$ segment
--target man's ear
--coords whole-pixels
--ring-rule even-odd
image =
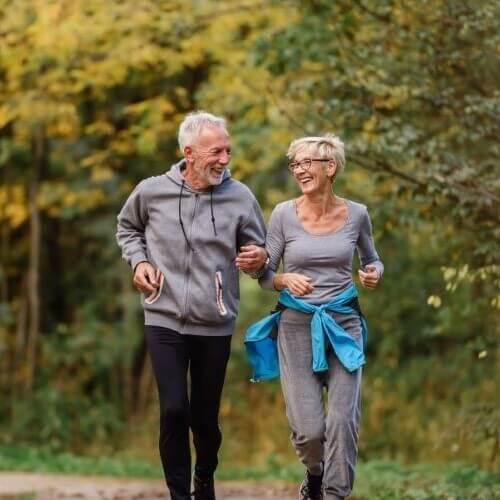
[[[185,146],[183,151],[184,155],[185,158],[188,163],[192,163],[194,161],[193,154],[193,149],[189,146]]]

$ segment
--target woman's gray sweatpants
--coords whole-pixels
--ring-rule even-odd
[[[321,374],[315,374],[312,370],[312,354],[310,328],[311,315],[287,309],[282,312],[279,328],[278,341],[281,381],[286,407],[287,416],[292,430],[291,440],[301,461],[312,474],[319,475],[324,470],[323,481],[326,500],[346,497],[352,492],[357,454],[358,431],[360,418],[361,368],[350,374],[341,364],[331,349],[328,354],[329,371]],[[357,340],[361,339],[361,327],[358,315],[334,315],[335,321]],[[323,387],[327,388],[328,399],[326,417],[323,399]]]

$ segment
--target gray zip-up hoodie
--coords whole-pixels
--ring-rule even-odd
[[[230,177],[229,171],[225,171],[222,183],[206,190],[195,190],[188,185],[180,171],[185,168],[185,159],[173,166],[167,174],[148,178],[139,183],[127,200],[118,216],[117,238],[123,257],[134,269],[139,262],[148,261],[163,274],[164,278],[158,298],[151,304],[142,297],[145,314],[145,324],[170,328],[183,334],[222,336],[232,334],[239,304],[239,272],[235,265],[235,259],[241,246],[247,244],[265,245],[265,225],[259,205],[254,196],[246,186]]]

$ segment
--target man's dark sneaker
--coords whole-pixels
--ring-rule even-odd
[[[323,476],[313,475],[306,471],[306,477],[300,486],[299,493],[299,500],[323,500],[322,483]]]
[[[194,500],[216,500],[215,493],[214,485],[214,481],[213,477],[200,477],[195,474],[193,478],[194,490],[192,494],[194,496]]]

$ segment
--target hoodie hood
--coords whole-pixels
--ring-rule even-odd
[[[182,204],[183,192],[184,190],[197,193],[202,192],[210,192],[210,207],[211,219],[214,235],[217,238],[217,231],[213,203],[213,196],[214,192],[217,188],[231,177],[228,169],[226,167],[222,175],[222,180],[220,184],[208,186],[207,188],[198,190],[191,187],[182,174],[182,172],[186,167],[186,160],[184,159],[173,165],[168,173],[166,174],[173,182],[179,186],[178,207],[178,218],[182,233],[187,245],[191,251],[195,252],[192,243],[188,237],[183,219],[182,218]]]
[[[231,178],[230,170],[226,168],[223,173],[223,177],[221,183],[218,185],[211,186],[201,190],[197,190],[191,187],[182,175],[182,171],[186,168],[186,161],[187,160],[183,159],[172,166],[166,174],[168,178],[181,187],[184,183],[184,187],[183,189],[195,192],[200,191],[209,191],[215,189],[226,181]]]

